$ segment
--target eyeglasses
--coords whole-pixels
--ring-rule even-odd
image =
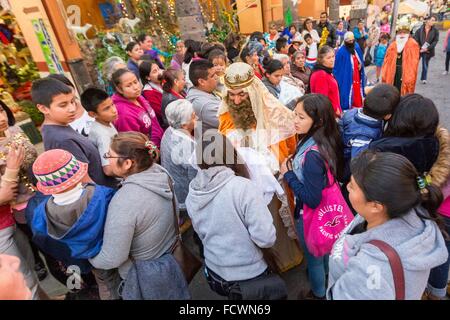
[[[119,158],[127,158],[129,157],[121,156],[115,156],[117,157],[111,156],[109,152],[106,152],[103,156],[104,159],[108,159]]]

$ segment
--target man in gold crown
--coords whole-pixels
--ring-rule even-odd
[[[274,224],[277,230],[277,240],[273,248],[278,266],[281,271],[285,271],[299,264],[302,259],[302,254],[297,243],[287,194],[283,190],[276,180],[279,172],[280,164],[290,155],[295,153],[296,143],[293,112],[287,108],[269,92],[262,82],[256,77],[251,66],[245,63],[237,62],[229,66],[226,71],[224,77],[225,88],[223,101],[219,109],[219,132],[228,137],[241,155],[249,168],[251,178],[257,180],[264,190],[270,189],[271,185],[275,185],[274,190],[281,189],[281,195],[277,192],[269,193],[268,205],[273,217]]]
[[[407,94],[414,93],[415,89],[418,72],[418,68],[420,56],[420,48],[416,41],[410,36],[410,27],[407,21],[401,22],[397,28],[397,34],[395,40],[387,49],[381,73],[382,82],[394,85],[400,91],[402,96]]]

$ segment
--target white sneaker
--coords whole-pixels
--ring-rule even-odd
[[[426,84],[428,82],[426,80],[422,80],[422,84]]]
[[[441,74],[444,75],[448,75],[450,73],[447,71],[445,71]]]

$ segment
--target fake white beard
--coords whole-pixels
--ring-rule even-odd
[[[397,48],[397,52],[400,53],[402,52],[406,44],[409,39],[409,35],[397,35],[396,38]]]

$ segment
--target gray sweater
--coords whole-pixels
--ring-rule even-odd
[[[174,181],[174,189],[177,199],[179,202],[180,208],[185,208],[184,204],[189,190],[189,184],[196,175],[198,171],[191,165],[190,160],[194,152],[195,144],[193,139],[182,132],[169,127],[165,132],[161,142],[161,164],[170,174]]]
[[[197,175],[190,185],[189,194],[186,200],[186,206],[194,228],[201,240],[204,246],[205,263],[209,268],[227,281],[251,279],[263,273],[267,267],[261,251],[258,247],[265,248],[272,247],[276,239],[276,233],[271,214],[265,204],[262,193],[254,183],[248,179],[236,176],[231,169],[221,166],[199,171]]]
[[[122,186],[112,199],[108,208],[108,213],[106,221],[102,248],[99,254],[89,261],[96,268],[107,270],[118,267],[121,276],[124,280],[131,265],[129,257],[135,260],[147,260],[160,257],[169,250],[175,241],[176,235],[174,225],[174,220],[172,200],[173,195],[170,189],[168,181],[169,177],[167,171],[159,165],[155,164],[146,171],[129,176],[122,182]]]
[[[219,107],[222,101],[220,98],[211,93],[208,93],[193,87],[188,92],[186,99],[193,104],[194,110],[199,119],[202,123],[202,133],[209,129],[217,129],[219,125],[218,114]]]
[[[327,299],[344,300],[395,300],[395,293],[393,277],[390,265],[386,256],[381,250],[368,242],[372,240],[381,240],[386,242],[396,250],[400,257],[404,269],[405,281],[405,299],[410,300],[420,300],[426,287],[431,269],[444,263],[447,259],[448,254],[442,234],[435,223],[429,220],[422,221],[417,215],[415,211],[420,209],[424,215],[423,209],[416,208],[404,217],[390,220],[379,226],[370,229],[364,232],[353,235],[349,234],[355,227],[365,221],[363,217],[357,216],[344,232],[343,236],[336,242],[329,260],[329,281],[327,293]]]

